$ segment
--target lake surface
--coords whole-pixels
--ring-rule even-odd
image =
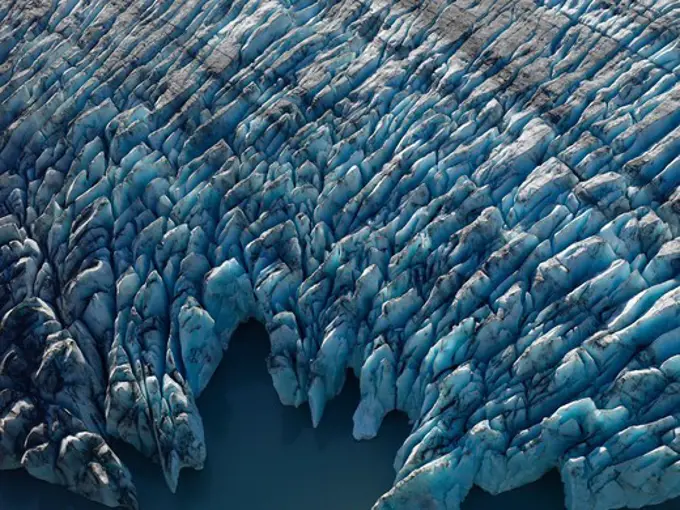
[[[150,463],[131,448],[116,444],[115,449],[131,469],[137,487],[141,510],[368,510],[378,497],[391,487],[394,476],[392,464],[395,453],[410,431],[405,416],[393,413],[387,417],[376,439],[356,443],[352,438],[352,416],[359,399],[358,382],[353,378],[348,379],[342,394],[329,403],[319,427],[313,430],[307,406],[297,409],[281,406],[264,363],[269,347],[266,333],[262,325],[252,322],[241,327],[236,333],[222,363],[198,403],[204,422],[209,458],[203,471],[182,470],[178,491],[173,495],[167,489],[159,467]],[[104,508],[58,487],[35,480],[22,471],[0,472],[0,510],[100,510]],[[535,484],[494,497],[474,488],[463,506],[463,510],[519,510],[527,507],[545,510],[564,509],[562,488],[558,474],[554,471]],[[678,509],[678,501],[650,508],[658,510]]]

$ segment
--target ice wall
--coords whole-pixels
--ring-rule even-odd
[[[373,0],[7,0],[0,9],[0,469],[18,468],[112,506],[137,507],[130,475],[106,441],[121,438],[161,465],[170,489],[175,490],[182,467],[201,468],[207,451],[195,399],[208,383],[238,323],[253,317],[264,323],[271,337],[270,375],[284,405],[309,404],[314,423],[321,421],[325,403],[339,393],[348,367],[360,377],[362,396],[354,417],[356,439],[374,437],[385,414],[394,409],[408,413],[414,429],[396,456],[396,485],[376,503],[375,509],[456,509],[474,484],[495,493],[533,482],[555,466],[562,472],[569,510],[604,509],[652,504],[680,494],[680,239],[680,95],[679,4],[672,0]]]

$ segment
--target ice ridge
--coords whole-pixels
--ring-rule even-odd
[[[666,0],[6,0],[0,10],[0,469],[21,469],[109,506],[138,507],[131,475],[107,442],[120,438],[160,464],[171,491],[176,489],[181,468],[202,468],[207,448],[195,399],[207,385],[239,323],[254,318],[264,323],[272,340],[268,369],[283,404],[309,403],[313,423],[320,423],[326,402],[340,392],[349,368],[360,378],[361,399],[354,416],[354,437],[373,438],[387,412],[407,412],[414,428],[395,457],[396,481],[374,510],[457,509],[474,484],[494,494],[528,484],[555,467],[562,473],[568,510],[640,507],[680,495],[680,2]]]

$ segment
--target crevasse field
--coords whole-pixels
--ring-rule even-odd
[[[320,427],[351,370],[360,382],[352,434],[358,441],[375,438],[387,413],[403,412],[410,422],[408,435],[394,453],[395,478],[373,510],[452,510],[481,490],[495,494],[526,486],[558,470],[568,510],[601,510],[659,504],[680,494],[680,2],[668,0],[4,0],[0,10],[0,470],[20,470],[106,505],[136,509],[140,502],[130,471],[116,451],[122,443],[155,462],[171,492],[177,491],[182,468],[202,469],[209,448],[198,404],[240,323],[255,319],[264,325],[271,343],[266,365],[281,404],[308,407],[313,425]]]

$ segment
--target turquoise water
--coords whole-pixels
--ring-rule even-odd
[[[391,486],[394,474],[392,467],[394,455],[410,429],[403,415],[393,413],[387,417],[378,437],[370,441],[357,442],[352,439],[352,415],[359,398],[358,382],[351,378],[340,396],[330,402],[318,429],[313,429],[307,408],[294,409],[280,405],[265,366],[269,343],[264,328],[256,323],[248,323],[237,331],[223,362],[198,403],[204,422],[208,447],[208,460],[202,472],[183,470],[177,494],[173,495],[166,488],[160,469],[128,447],[115,445],[116,449],[132,471],[138,490],[141,510],[368,510],[378,497]],[[22,471],[0,473],[0,510],[98,510],[102,508],[64,490],[35,480]],[[563,508],[563,497],[559,475],[553,472],[535,484],[495,497],[475,488],[463,506],[463,510],[524,509],[559,510]],[[653,508],[659,510],[678,509],[680,504],[675,502]]]

